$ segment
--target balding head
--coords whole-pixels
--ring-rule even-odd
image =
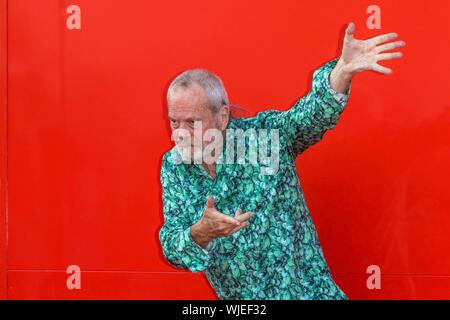
[[[215,114],[219,112],[222,106],[229,105],[229,101],[228,96],[221,79],[213,73],[205,69],[193,69],[187,70],[178,75],[170,84],[167,94],[167,100],[168,102],[173,99],[177,92],[186,90],[195,86],[198,86],[203,89],[204,95],[209,108]]]

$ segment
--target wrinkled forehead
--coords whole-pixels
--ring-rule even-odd
[[[168,115],[170,119],[182,121],[186,121],[198,119],[202,119],[212,114],[211,110],[210,110],[207,98],[202,88],[198,85],[194,85],[188,88],[180,87],[175,89],[168,97],[167,106],[168,104]]]

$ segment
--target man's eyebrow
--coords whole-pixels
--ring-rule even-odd
[[[195,118],[190,118],[192,117],[184,119],[184,121],[201,121],[201,119]],[[169,116],[169,119],[172,121],[177,121],[179,120],[173,119],[173,118]]]

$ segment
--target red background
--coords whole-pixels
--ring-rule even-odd
[[[206,67],[223,78],[231,100],[248,110],[238,116],[252,116],[265,109],[286,109],[310,90],[313,70],[339,55],[345,27],[351,21],[356,23],[356,38],[365,39],[384,33],[397,32],[406,43],[403,59],[382,63],[395,71],[391,76],[385,76],[371,72],[359,75],[353,81],[351,98],[336,128],[326,134],[323,140],[297,159],[299,177],[328,262],[337,283],[351,299],[446,299],[450,297],[450,187],[450,123],[449,38],[448,17],[450,2],[446,0],[419,2],[378,0],[382,13],[382,30],[368,30],[366,8],[373,2],[348,0],[168,1],[135,0],[123,2],[77,0],[73,1],[1,0],[1,146],[2,166],[0,297],[11,299],[84,299],[125,298],[142,299],[217,298],[203,275],[174,269],[164,261],[157,234],[163,222],[159,173],[162,154],[172,146],[163,96],[172,78],[186,68]],[[71,3],[81,6],[81,30],[67,30],[66,9]],[[377,265],[381,267],[382,290],[369,290],[366,286],[368,265]],[[81,268],[81,290],[68,290],[66,268],[73,263]]]

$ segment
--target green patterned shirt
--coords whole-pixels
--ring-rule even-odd
[[[335,127],[349,97],[351,84],[343,95],[338,93],[330,87],[329,76],[339,59],[334,59],[314,71],[312,90],[287,111],[271,110],[264,111],[251,118],[230,118],[227,129],[279,129],[279,161],[277,174],[262,174],[258,164],[216,163],[216,179],[211,177],[201,165],[195,164],[178,163],[179,154],[175,146],[163,156],[161,172],[162,193],[164,213],[164,224],[159,233],[164,256],[173,266],[195,272],[203,271],[220,299],[348,299],[333,280],[321,247],[317,233],[309,212],[297,174],[295,160],[302,152],[322,139],[326,131]],[[250,225],[229,236],[213,239],[204,250],[191,237],[189,228],[200,219],[205,208],[207,194],[214,197],[217,210],[232,217],[239,207],[243,212],[251,211],[255,214],[250,220]]]

